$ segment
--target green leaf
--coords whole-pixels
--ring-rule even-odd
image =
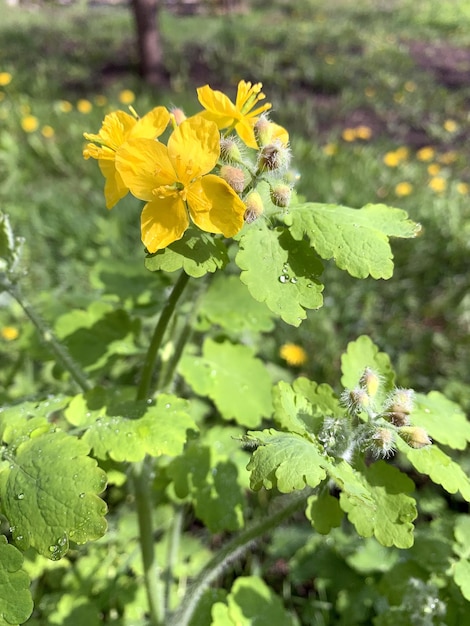
[[[180,372],[187,382],[199,395],[208,397],[213,400],[224,419],[234,419],[241,425],[253,428],[259,425],[262,418],[270,416],[272,410],[271,387],[271,379],[263,363],[254,357],[252,350],[246,346],[240,345],[234,345],[227,341],[218,343],[210,339],[206,339],[203,346],[203,354],[200,358],[186,353],[180,363]]]
[[[148,255],[145,260],[145,265],[148,270],[153,271],[162,270],[166,272],[172,272],[182,269],[190,276],[197,278],[203,276],[208,272],[213,273],[217,270],[225,267],[228,262],[227,250],[222,240],[208,233],[203,232],[195,228],[189,228],[181,239],[173,243],[163,250],[159,250],[154,254]]]
[[[466,559],[461,559],[453,564],[451,569],[451,573],[454,580],[457,585],[460,589],[464,598],[468,601],[470,601],[470,562]]]
[[[321,453],[318,444],[294,433],[283,433],[271,429],[260,432],[250,432],[248,436],[261,445],[253,454],[247,468],[251,473],[250,483],[252,489],[258,490],[262,487],[269,489],[276,487],[280,492],[285,493],[303,489],[307,485],[315,488],[326,476],[325,469],[331,462]]]
[[[404,454],[417,471],[430,477],[434,483],[441,485],[448,493],[454,494],[459,491],[464,499],[470,503],[470,480],[461,467],[435,445],[427,446],[421,449],[415,449],[406,444],[400,437],[397,437],[396,442],[398,450]]]
[[[372,502],[372,507],[365,505],[345,491],[340,494],[340,506],[347,514],[350,521],[356,528],[358,534],[364,537],[375,537],[381,544],[388,547],[394,545],[399,548],[409,548],[413,543],[413,526],[412,522],[417,516],[416,504],[414,499],[405,494],[414,488],[413,482],[396,468],[380,461],[367,468],[364,473],[363,486],[369,491]]]
[[[341,364],[342,374],[341,383],[345,388],[352,389],[357,386],[360,378],[367,366],[377,372],[382,378],[382,384],[377,395],[383,398],[393,387],[395,376],[390,360],[387,354],[379,351],[379,349],[368,336],[363,335],[354,341],[349,343],[346,351],[341,358]]]
[[[376,205],[370,204],[360,209],[354,209],[342,206],[314,203],[307,203],[296,207],[284,217],[294,239],[301,240],[306,235],[321,258],[328,260],[333,258],[337,266],[357,278],[365,278],[370,275],[374,278],[389,279],[393,273],[393,257],[389,242],[391,236],[405,238],[415,237],[420,230],[420,226],[409,219],[405,211],[380,204]]]
[[[0,272],[5,273],[8,271],[13,271],[19,259],[21,252],[21,248],[23,243],[23,239],[15,236],[11,227],[9,216],[0,211]]]
[[[73,399],[66,411],[66,419],[75,426],[88,426],[83,439],[93,450],[95,455],[101,459],[110,458],[118,462],[137,462],[142,460],[146,454],[156,457],[161,455],[176,456],[182,452],[190,431],[196,431],[197,427],[188,413],[188,402],[172,395],[162,394],[157,397],[155,406],[145,402],[128,404],[122,403],[108,406],[105,396],[99,399],[97,389],[85,394],[80,394]]]
[[[442,444],[458,450],[464,450],[470,440],[470,423],[467,419],[465,414],[459,406],[437,391],[431,391],[428,395],[416,394],[416,404],[412,414],[412,420],[414,425],[418,425],[424,428],[432,439],[438,441]]]
[[[247,286],[252,296],[260,302],[264,302],[271,311],[282,318],[287,323],[297,327],[306,317],[306,309],[316,309],[322,306],[323,301],[321,293],[324,286],[317,280],[323,270],[321,262],[305,241],[295,241],[286,230],[281,228],[270,229],[262,222],[253,225],[240,239],[240,248],[235,261],[242,271],[240,278]]]
[[[332,496],[328,493],[323,493],[317,496],[311,496],[308,500],[306,512],[306,516],[311,522],[313,527],[321,534],[327,534],[335,527],[339,527],[344,515],[340,507],[338,499]]]
[[[23,550],[31,546],[41,554],[53,560],[58,560],[67,552],[70,539],[78,544],[101,537],[106,532],[106,504],[97,496],[106,487],[106,475],[97,465],[95,460],[87,456],[89,449],[84,442],[51,427],[44,433],[45,426],[32,431],[28,438],[20,437],[11,442],[4,454],[10,464],[0,472],[0,496],[3,511],[9,522],[15,544]]]
[[[246,287],[237,276],[217,276],[212,282],[205,296],[199,309],[200,314],[205,316],[210,321],[233,333],[240,333],[247,330],[262,332],[270,332],[273,327],[272,315],[266,307],[252,297]]]
[[[369,507],[369,510],[374,507],[374,502],[370,492],[369,485],[364,482],[363,475],[352,467],[350,464],[343,460],[328,464],[327,470],[330,477],[343,492],[345,492],[350,499],[355,500],[358,506],[362,506]]]
[[[256,576],[247,576],[236,579],[224,604],[218,602],[213,605],[211,626],[255,626],[295,626],[291,615],[287,612],[281,600],[266,584],[262,579]]]
[[[30,581],[28,576],[22,568],[23,562],[23,555],[13,546],[7,544],[6,536],[0,535],[0,626],[8,626],[19,625],[26,621],[31,614],[33,609],[33,603],[31,593],[29,589]]]

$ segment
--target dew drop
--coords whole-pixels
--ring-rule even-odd
[[[171,408],[171,404],[170,403],[166,403],[165,406],[166,410],[167,409]]]
[[[21,542],[24,538],[23,535],[18,535],[15,537],[15,541],[17,542]]]
[[[307,288],[312,288],[314,285],[312,283],[308,283],[307,286]]]
[[[296,284],[298,281],[296,277],[292,277],[290,280],[290,281],[292,284]]]
[[[85,497],[85,493],[83,492],[79,494],[79,498],[83,499]]]
[[[283,284],[287,283],[289,279],[288,276],[284,275],[279,276],[279,282],[283,283]]]
[[[151,405],[153,401],[150,397],[149,399],[146,400],[148,401],[146,401],[148,405]]]
[[[17,500],[23,500],[25,496],[23,495],[25,494],[21,492],[17,494],[16,497]]]

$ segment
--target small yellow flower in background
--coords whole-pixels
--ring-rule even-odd
[[[400,163],[402,160],[398,154],[397,151],[390,151],[392,152],[388,152],[384,155],[383,160],[384,164],[389,167],[397,167]]]
[[[401,146],[395,151],[399,159],[403,161],[409,158],[409,149],[405,146]]]
[[[284,359],[288,364],[292,366],[299,367],[303,365],[307,362],[308,358],[306,351],[300,346],[296,344],[292,343],[287,343],[280,347],[279,353],[282,359]]]
[[[224,93],[213,89],[208,85],[198,88],[197,92],[199,101],[205,110],[197,115],[207,120],[215,122],[220,130],[227,128],[234,129],[247,146],[256,149],[258,148],[254,130],[254,126],[260,114],[271,108],[271,103],[266,103],[254,109],[257,104],[266,97],[261,91],[262,83],[253,84],[242,80],[238,85],[235,105]]]
[[[338,153],[338,148],[337,144],[333,143],[329,143],[324,146],[323,145],[322,151],[328,156],[332,156]]]
[[[3,87],[9,85],[12,80],[12,75],[8,72],[0,72],[0,86],[2,86]]]
[[[102,107],[106,105],[108,101],[107,97],[103,95],[97,95],[94,99],[96,105],[100,107]]]
[[[393,99],[397,104],[401,104],[404,100],[404,95],[402,92],[398,92],[393,95]]]
[[[441,170],[441,166],[440,165],[436,163],[431,163],[427,168],[428,174],[431,176],[437,176]]]
[[[91,112],[93,108],[92,104],[89,100],[85,99],[79,99],[77,103],[76,107],[79,112],[83,114],[87,114]]]
[[[41,128],[41,134],[46,138],[51,138],[54,136],[55,132],[53,127],[49,125],[46,125]]]
[[[458,154],[454,151],[449,151],[440,155],[438,159],[440,163],[445,164],[450,164],[454,163],[457,159],[458,158]]]
[[[124,111],[116,111],[105,116],[102,126],[98,134],[83,133],[85,138],[92,143],[87,144],[83,151],[84,159],[92,158],[97,159],[101,171],[106,180],[104,194],[105,192],[106,207],[110,209],[127,194],[128,190],[115,166],[115,157],[117,149],[129,139],[140,138],[156,139],[164,132],[170,120],[170,115],[166,108],[161,106],[155,108],[139,120]]]
[[[59,101],[58,106],[59,111],[64,113],[68,113],[73,110],[73,105],[68,101],[66,100],[63,100]]]
[[[209,173],[216,165],[220,155],[220,135],[216,124],[198,115],[184,121],[170,135],[167,146],[157,141],[145,138],[130,139],[116,151],[116,167],[126,187],[138,198],[147,202],[142,212],[141,221],[142,240],[150,254],[165,248],[182,237],[190,224],[189,216],[201,230],[230,237],[238,233],[244,223],[245,205],[228,183],[218,176]]]
[[[459,182],[456,187],[458,193],[462,195],[468,195],[468,194],[470,190],[470,185],[466,183],[462,182]]]
[[[404,197],[410,195],[413,191],[413,187],[411,183],[407,182],[399,182],[395,187],[395,194],[399,197]]]
[[[376,92],[375,88],[371,87],[366,87],[364,91],[366,97],[371,98],[375,97],[376,93]]]
[[[445,178],[436,176],[429,181],[428,186],[434,191],[438,193],[440,193],[446,190],[447,186],[447,182]]]
[[[347,142],[353,142],[357,137],[357,133],[355,128],[345,128],[342,132],[342,139]]]
[[[458,130],[459,126],[456,121],[451,119],[448,119],[444,121],[443,127],[447,132],[452,133],[456,132]]]
[[[415,83],[412,81],[408,81],[404,83],[404,88],[407,92],[411,93],[415,91],[417,87]]]
[[[118,98],[121,103],[126,105],[131,104],[135,101],[135,95],[133,91],[129,89],[125,89],[120,92]]]
[[[31,133],[36,131],[39,125],[39,121],[38,118],[32,115],[27,115],[21,119],[21,125],[24,131],[28,133]]]
[[[369,140],[372,136],[372,129],[369,127],[365,125],[361,125],[356,128],[356,133],[358,138],[364,140]]]
[[[329,65],[334,65],[336,62],[336,58],[334,55],[328,54],[330,55],[326,55],[324,58],[325,63]]]
[[[424,162],[431,161],[435,156],[435,152],[434,148],[430,147],[429,145],[418,150],[416,154],[417,159]]]
[[[12,341],[18,338],[19,334],[19,330],[15,327],[11,326],[6,326],[1,329],[1,335],[4,340],[8,341]]]

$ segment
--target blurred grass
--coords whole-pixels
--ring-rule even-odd
[[[192,87],[208,83],[232,93],[239,78],[263,81],[270,101],[274,104],[273,118],[291,130],[294,161],[301,174],[298,193],[316,202],[339,202],[354,207],[377,201],[405,208],[412,218],[423,223],[423,235],[414,242],[394,242],[396,273],[391,281],[356,281],[330,267],[326,271],[325,308],[311,315],[298,331],[280,326],[274,339],[263,346],[270,359],[283,340],[302,342],[311,356],[305,372],[315,378],[335,383],[339,356],[348,341],[364,331],[390,353],[397,366],[400,384],[424,389],[441,388],[470,409],[469,360],[470,300],[468,296],[469,199],[470,169],[468,164],[470,56],[464,54],[470,42],[470,5],[464,0],[444,3],[437,0],[356,0],[279,0],[275,2],[258,0],[250,3],[251,11],[240,15],[178,17],[163,11],[161,22],[169,84],[156,91],[141,85],[135,74],[136,63],[131,16],[126,7],[47,6],[13,8],[2,4],[0,72],[11,72],[12,83],[0,88],[0,207],[11,215],[17,233],[25,237],[29,287],[43,305],[62,309],[100,296],[90,285],[89,272],[97,262],[117,257],[141,264],[139,236],[139,203],[129,197],[109,214],[102,198],[103,181],[95,163],[82,160],[83,131],[97,132],[106,111],[125,107],[119,100],[122,89],[131,89],[136,97],[133,107],[143,113],[157,104],[177,104],[191,113],[198,107]],[[18,311],[0,310],[0,323],[17,323]],[[21,126],[29,115],[37,119],[38,129],[26,133]],[[423,162],[418,151],[424,146],[433,147],[432,159]],[[393,166],[389,156],[406,148],[406,156]]]

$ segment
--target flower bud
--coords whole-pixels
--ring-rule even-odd
[[[264,207],[262,199],[260,195],[257,191],[252,191],[245,197],[244,201],[246,208],[245,212],[244,217],[245,222],[249,223],[253,222],[260,217],[264,211]]]
[[[424,428],[420,427],[412,426],[406,426],[399,428],[399,434],[406,442],[411,448],[419,449],[432,444],[432,442]]]
[[[278,140],[285,146],[287,146],[289,139],[288,131],[281,126],[270,121],[266,115],[261,115],[257,121],[254,127],[256,137],[259,146],[263,147],[276,140]]]
[[[180,108],[175,107],[171,109],[171,114],[173,117],[177,126],[179,126],[183,121],[187,119],[185,114],[183,110]]]
[[[385,407],[384,418],[389,420],[390,422],[399,427],[409,425],[409,416],[413,408],[413,399],[414,393],[412,389],[395,389],[391,395]]]
[[[276,139],[275,141],[263,147],[259,153],[258,162],[258,167],[259,171],[277,172],[278,171],[287,169],[290,162],[290,150],[280,140]]]
[[[343,403],[351,414],[356,414],[362,410],[367,410],[370,406],[370,397],[364,389],[358,387],[352,390],[347,389],[342,393],[341,398]]]
[[[242,163],[242,158],[240,148],[236,140],[230,137],[226,137],[220,139],[220,156],[223,161],[230,163]]]
[[[359,381],[361,388],[365,389],[371,398],[375,397],[379,388],[381,381],[380,376],[374,371],[371,368],[367,367],[364,371]]]
[[[223,165],[220,170],[220,175],[232,188],[235,192],[240,193],[243,191],[245,184],[245,176],[244,172],[241,168],[228,165]]]
[[[290,186],[284,183],[278,183],[280,184],[273,185],[270,189],[270,194],[271,200],[275,206],[284,208],[289,206],[290,201],[292,193],[292,190]]]
[[[394,454],[396,449],[395,444],[395,434],[390,428],[378,427],[373,433],[367,443],[367,448],[376,459],[381,458],[387,458]]]

